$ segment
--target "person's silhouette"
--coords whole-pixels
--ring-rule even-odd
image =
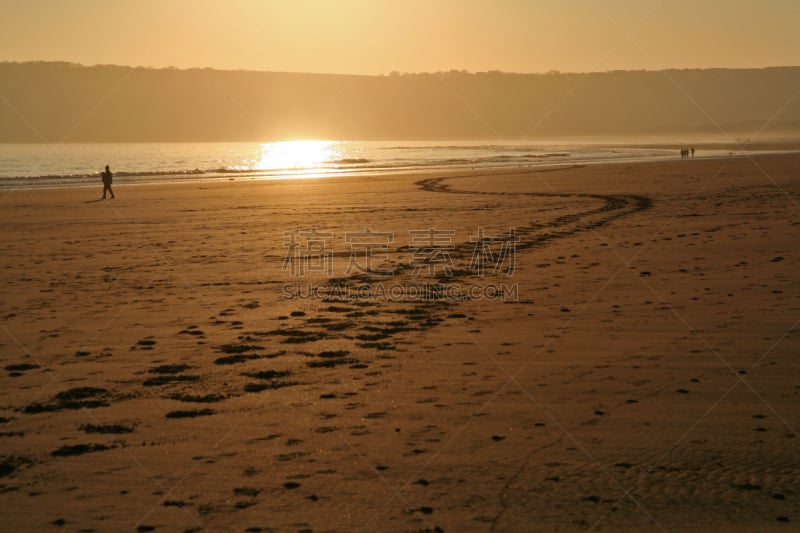
[[[103,194],[102,199],[106,199],[106,192],[110,193],[112,199],[116,198],[111,187],[112,183],[113,175],[108,165],[105,166],[105,171],[101,173],[103,185]]]

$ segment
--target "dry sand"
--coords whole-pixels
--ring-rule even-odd
[[[95,202],[102,188],[3,192],[0,216],[3,284],[0,294],[0,417],[0,495],[3,530],[132,531],[437,531],[790,530],[800,524],[800,371],[800,253],[800,155],[769,156],[438,175],[140,186],[115,185],[116,201]],[[475,276],[468,270],[479,226],[489,237],[518,232],[514,270]],[[289,231],[317,227],[333,273],[283,270]],[[373,251],[376,266],[397,272],[389,278],[345,274],[352,250],[366,254],[347,242],[347,233],[367,230],[395,233],[390,252]],[[474,289],[476,298],[402,301],[383,289],[434,283],[429,271],[452,288]],[[336,277],[340,290],[371,284],[375,298],[327,302],[319,295],[287,300],[287,294]],[[430,250],[409,231],[442,229]],[[301,236],[299,268],[310,243]],[[355,245],[387,238],[355,236]],[[443,276],[447,253],[454,277]],[[505,243],[493,242],[494,260]],[[490,290],[505,283],[503,296]]]

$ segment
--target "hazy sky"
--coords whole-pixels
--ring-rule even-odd
[[[161,67],[165,66],[363,74],[434,71],[455,69],[536,72],[554,70],[578,72],[623,69],[652,69],[698,67],[753,67],[800,64],[800,0],[0,0],[0,60],[61,60],[90,64],[117,64]]]

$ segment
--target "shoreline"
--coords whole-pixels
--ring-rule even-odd
[[[279,175],[248,173],[201,178],[187,177],[183,179],[125,182],[125,178],[142,177],[138,175],[123,176],[114,183],[114,187],[147,186],[191,185],[220,183],[250,183],[280,181],[295,181],[331,179],[362,179],[382,177],[426,175],[458,175],[468,172],[479,175],[533,173],[540,171],[588,166],[621,165],[657,163],[666,163],[681,160],[676,158],[666,156],[662,158],[625,158],[605,160],[588,160],[567,162],[560,164],[547,162],[540,165],[519,165],[513,164],[496,166],[474,167],[442,167],[376,170],[372,169],[359,172],[347,170],[325,174],[314,173],[310,171],[305,175]],[[732,160],[738,158],[748,159],[773,156],[794,155],[800,153],[799,149],[795,150],[762,151],[757,153],[707,156],[698,156],[691,159],[698,161]],[[5,191],[89,189],[96,188],[98,184],[74,184],[59,186],[5,187],[0,182],[0,194]]]
[[[309,170],[309,175],[279,175],[261,174],[257,172],[201,178],[190,177],[174,180],[161,180],[134,182],[124,182],[126,178],[141,177],[137,175],[125,176],[116,180],[113,187],[190,186],[215,184],[220,185],[236,183],[241,184],[248,183],[252,184],[276,182],[301,182],[311,180],[339,180],[424,176],[437,177],[484,176],[525,174],[562,169],[578,168],[588,166],[604,166],[666,164],[677,162],[688,165],[690,161],[721,161],[750,160],[754,158],[792,156],[800,154],[800,146],[796,149],[785,149],[752,153],[725,155],[699,156],[686,160],[668,156],[662,157],[597,160],[556,163],[548,162],[541,165],[519,165],[515,164],[479,167],[472,166],[456,167],[412,168],[405,170],[391,169],[356,172],[346,170],[323,175],[315,174]],[[103,187],[98,175],[96,184],[75,184],[59,186],[13,187],[4,188],[0,183],[0,194],[6,192],[83,190]]]
[[[368,176],[471,169],[499,170],[505,168],[539,168],[554,165],[622,163],[654,161],[668,161],[676,158],[678,143],[633,143],[623,144],[608,142],[573,146],[575,153],[541,155],[531,154],[512,156],[525,161],[491,162],[492,157],[481,156],[471,161],[471,156],[459,161],[432,160],[427,162],[382,165],[378,160],[356,166],[344,165],[340,166],[254,170],[238,169],[205,169],[201,168],[144,172],[118,170],[115,176],[119,183],[158,183],[203,182],[233,180],[262,180],[323,178],[346,176]],[[695,143],[701,154],[696,159],[737,156],[748,157],[777,153],[795,153],[800,151],[800,142],[763,142],[749,144],[744,151],[741,145],[727,143]],[[0,190],[16,189],[63,188],[94,186],[89,181],[100,178],[92,173],[68,175],[7,176],[0,178]],[[592,152],[592,148],[608,152],[604,154]],[[543,146],[532,145],[530,150],[535,151]],[[635,153],[649,150],[661,153]],[[463,145],[458,149],[469,149],[469,145]],[[438,149],[434,146],[427,148]]]

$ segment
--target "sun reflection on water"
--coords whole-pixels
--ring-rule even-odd
[[[302,141],[292,141],[268,143],[261,145],[259,158],[254,165],[254,170],[303,169],[311,169],[320,167],[326,163],[335,161],[341,157],[338,147],[338,143],[333,141],[306,140]]]

